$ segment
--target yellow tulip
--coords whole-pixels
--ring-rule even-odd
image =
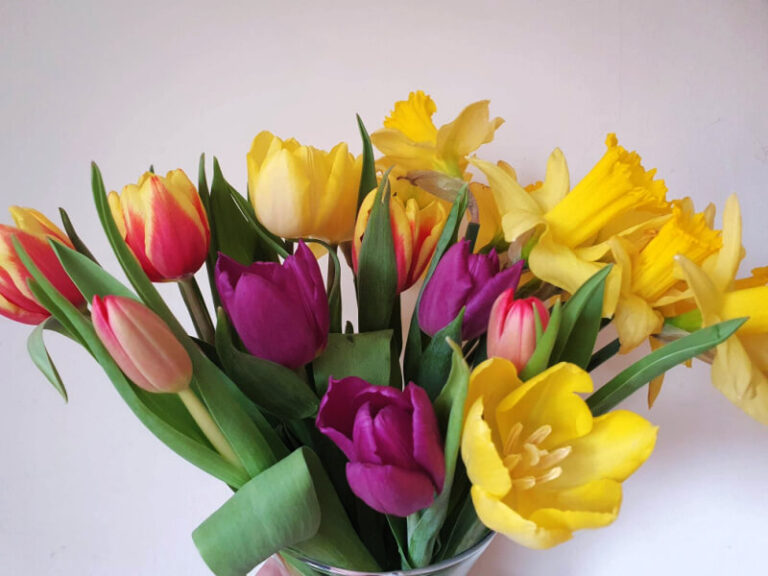
[[[302,145],[294,139],[283,140],[265,131],[257,135],[247,156],[249,192],[256,216],[265,227],[276,235],[287,238],[316,238],[335,244],[351,240],[353,236],[362,163],[362,157],[355,158],[349,151],[345,143],[338,144],[329,152]]]
[[[655,170],[645,171],[637,153],[627,151],[619,145],[615,135],[609,133],[606,153],[591,171],[571,190],[566,159],[559,149],[554,150],[548,160],[545,181],[539,186],[523,189],[510,169],[474,158],[469,161],[486,175],[500,213],[505,240],[512,243],[533,233],[538,236],[528,261],[531,270],[537,277],[573,294],[585,281],[606,265],[605,261],[610,249],[607,240],[616,235],[639,235],[648,225],[657,225],[669,217],[669,206],[665,199],[666,187],[663,181],[654,179]],[[614,269],[608,279],[604,309],[605,317],[613,314],[620,292],[620,269]]]
[[[396,102],[393,110],[384,122],[384,127],[371,135],[372,143],[385,155],[380,165],[387,166],[394,165],[406,170],[434,170],[462,179],[467,165],[467,156],[484,144],[492,141],[496,130],[504,121],[500,118],[489,119],[489,101],[478,101],[466,107],[453,122],[437,128],[433,122],[432,117],[436,111],[436,105],[430,96],[421,91],[409,93],[408,100]]]
[[[678,259],[683,276],[689,285],[702,316],[702,326],[709,326],[725,320],[742,317],[749,317],[748,321],[730,338],[717,347],[712,365],[711,377],[714,385],[732,402],[758,421],[768,425],[768,309],[765,304],[768,300],[768,278],[765,268],[756,269],[750,278],[734,280],[743,254],[741,243],[741,219],[738,201],[734,195],[728,199],[724,216],[723,248],[714,258],[710,258],[700,266],[682,255]]]
[[[592,392],[593,385],[588,374],[577,366],[565,363],[558,364],[525,383],[521,382],[512,362],[493,357],[477,367],[471,374],[461,450],[471,484],[471,496],[479,519],[488,527],[527,547],[539,549],[548,548],[570,539],[574,530],[603,527],[617,518],[622,496],[621,482],[631,475],[650,456],[655,444],[657,429],[643,418],[629,411],[619,410],[594,418],[580,394]]]

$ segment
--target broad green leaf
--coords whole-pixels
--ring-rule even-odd
[[[431,564],[440,532],[447,517],[459,452],[465,405],[470,373],[469,368],[463,357],[461,350],[454,341],[447,343],[452,351],[450,374],[440,394],[434,402],[435,413],[444,439],[444,447],[446,474],[444,487],[431,506],[422,512],[418,512],[413,531],[409,533],[409,556],[414,567],[424,567]]]
[[[303,554],[342,568],[375,571],[378,566],[360,542],[332,489],[320,462],[312,451],[305,447],[297,450],[257,476],[242,488],[193,532],[193,540],[205,562],[217,576],[242,576],[273,554],[289,547]]]
[[[391,329],[357,334],[329,334],[327,346],[321,355],[313,361],[315,385],[318,394],[322,397],[327,389],[329,376],[338,379],[350,376],[357,376],[374,385],[387,386],[390,381],[389,373],[390,369],[390,343],[392,336]]]
[[[313,417],[316,413],[319,401],[307,384],[297,373],[290,369],[270,361],[255,357],[238,349],[233,340],[228,320],[223,310],[219,308],[216,336],[216,349],[226,372],[248,398],[258,406],[282,419],[299,419]]]
[[[454,202],[438,241],[415,305],[406,341],[404,360],[404,374],[406,382],[415,379],[419,369],[420,360],[424,347],[425,337],[418,324],[418,310],[423,291],[444,253],[457,241],[459,228],[467,208],[468,196],[468,188],[465,184],[460,190]]]
[[[471,498],[467,496],[463,503],[456,520],[451,528],[449,533],[439,554],[438,560],[444,560],[452,558],[471,548],[480,542],[483,538],[487,537],[490,531],[478,518]]]
[[[27,341],[27,350],[33,362],[64,399],[65,402],[69,401],[66,389],[54,364],[49,355],[44,342],[43,335],[44,330],[57,320],[50,316],[49,318],[37,325],[30,334]]]
[[[447,382],[452,369],[454,353],[450,342],[461,342],[461,329],[465,310],[463,308],[452,322],[436,333],[422,355],[415,383],[425,389],[431,400],[437,399]]]
[[[54,240],[48,240],[63,267],[85,299],[90,303],[96,295],[103,297],[109,295],[121,296],[137,300],[135,293],[128,288],[91,259]]]
[[[330,280],[329,281],[326,291],[329,306],[330,318],[330,333],[341,333],[341,318],[342,314],[340,281],[341,277],[341,268],[337,252],[337,246],[332,246],[323,241],[315,239],[305,239],[305,243],[315,243],[324,247],[328,254],[328,266],[327,273]]]
[[[408,555],[408,542],[406,522],[404,518],[387,515],[386,518],[391,532],[397,545],[401,561],[401,569],[405,570],[409,570],[413,568],[413,566]]]
[[[718,345],[734,334],[748,318],[737,318],[707,327],[657,349],[620,373],[588,398],[587,403],[595,417],[606,413],[647,383],[673,367],[697,356]]]
[[[172,407],[172,403],[182,404],[175,395],[151,395],[129,382],[98,338],[89,319],[57,291],[41,273],[20,244],[16,243],[15,248],[25,266],[32,276],[29,283],[34,295],[72,335],[78,339],[102,367],[125,402],[138,418],[154,435],[183,458],[233,487],[239,487],[249,480],[245,472],[229,463],[210,447],[187,413],[185,422],[181,420],[181,412]]]
[[[553,307],[548,326],[540,337],[537,335],[540,330],[541,322],[536,310],[537,338],[536,347],[533,354],[524,368],[520,373],[520,378],[524,381],[528,380],[542,372],[549,367],[551,354],[560,328],[561,320],[561,302],[558,300]]]
[[[358,195],[357,208],[359,209],[365,197],[373,190],[377,188],[377,184],[374,154],[370,138],[366,129],[360,116],[356,115],[357,121],[363,144],[363,154],[361,178]]]
[[[571,362],[585,369],[590,360],[601,324],[604,289],[607,277],[613,265],[607,265],[585,282],[573,295],[563,307],[561,324],[551,357],[551,363],[555,364],[559,362]]]
[[[238,192],[225,180],[217,159],[214,158],[213,167],[214,171],[210,194],[210,214],[213,221],[216,244],[219,251],[245,265],[249,265],[255,261],[277,261],[277,254],[268,244],[263,241],[257,229],[243,212],[235,196],[239,196]]]
[[[358,325],[360,332],[371,332],[390,328],[397,288],[398,276],[395,258],[395,253],[390,222],[390,186],[387,172],[379,185],[363,238],[358,261]]]
[[[92,253],[78,235],[67,213],[63,208],[59,208],[60,215],[66,233],[68,237],[77,251],[97,263],[98,263]]]

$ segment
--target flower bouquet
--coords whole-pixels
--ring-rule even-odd
[[[544,181],[523,187],[509,163],[483,161],[473,153],[492,139],[503,120],[490,118],[488,101],[471,104],[452,122],[436,128],[432,98],[418,91],[399,103],[371,137],[358,117],[363,154],[354,157],[343,142],[327,152],[261,132],[247,155],[247,197],[235,191],[214,159],[210,186],[202,156],[196,188],[181,169],[158,175],[151,169],[135,183],[107,195],[99,168],[92,166],[92,187],[97,213],[130,287],[99,266],[62,209],[63,231],[35,209],[10,208],[17,227],[0,227],[0,314],[35,326],[27,343],[32,360],[66,400],[67,392],[43,343],[44,330],[54,331],[82,345],[98,362],[134,414],[162,442],[184,459],[230,486],[235,493],[191,534],[211,572],[221,576],[243,575],[262,563],[264,574],[349,574],[415,570],[414,574],[465,574],[496,532],[530,548],[549,548],[570,539],[576,530],[608,526],[619,514],[623,483],[653,452],[657,429],[643,417],[616,406],[647,384],[649,406],[658,398],[665,371],[696,358],[711,363],[713,384],[754,419],[768,423],[766,268],[737,280],[742,251],[739,201],[729,197],[719,231],[712,205],[697,213],[690,198],[670,199],[663,181],[609,135],[605,155],[573,187],[562,151],[550,154]],[[590,372],[614,356],[648,342],[651,352],[595,388]],[[155,282],[177,282],[195,329],[190,336],[159,294]],[[342,322],[341,275],[353,280],[355,300]],[[194,275],[205,265],[212,302],[206,301]]]

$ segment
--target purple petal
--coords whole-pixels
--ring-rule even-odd
[[[347,463],[346,472],[348,482],[352,491],[370,507],[382,513],[400,517],[404,517],[430,506],[434,499],[434,487],[430,478],[422,473],[398,468],[394,466],[357,463]]]
[[[415,461],[424,468],[431,478],[438,493],[442,491],[445,478],[445,460],[440,433],[433,407],[425,390],[410,382],[404,391],[409,394],[413,409],[413,453]]]
[[[316,425],[319,431],[328,437],[344,452],[348,459],[353,460],[358,458],[352,442],[355,413],[358,407],[355,399],[359,392],[371,386],[368,382],[356,377],[348,377],[338,380],[330,378],[328,388],[320,403],[316,420]]]
[[[231,317],[230,308],[234,299],[235,289],[238,281],[247,268],[235,260],[219,252],[215,268],[215,277],[217,289],[224,309],[227,315]]]
[[[483,285],[492,278],[499,272],[499,264],[498,257],[494,249],[489,254],[470,254],[469,259],[468,268],[474,284],[476,288]]]
[[[383,464],[382,460],[378,452],[374,431],[373,416],[370,403],[366,403],[358,409],[355,417],[353,431],[353,441],[356,457],[352,461],[365,463],[378,464]]]
[[[472,291],[473,283],[468,267],[470,251],[469,243],[464,240],[453,245],[443,256],[426,286],[422,294],[418,311],[418,321],[421,328],[424,332],[432,336],[455,319],[461,309],[465,304]]]
[[[329,321],[330,317],[328,300],[321,272],[316,259],[310,250],[303,241],[299,241],[298,247],[294,255],[286,258],[284,266],[293,276],[294,281],[303,297],[301,301],[307,316],[311,321],[315,338],[319,345],[317,350],[324,349],[329,331]]]
[[[368,389],[362,390],[357,397],[358,406],[366,402],[370,403],[374,414],[383,408],[389,405],[394,405],[408,412],[412,410],[409,400],[401,390],[393,388],[389,386],[376,386],[370,385]]]
[[[418,464],[414,458],[414,451],[412,414],[394,406],[390,405],[380,410],[373,420],[373,429],[379,456],[384,463],[391,464],[404,469],[419,470]]]
[[[466,340],[475,338],[486,332],[492,306],[498,296],[507,289],[516,289],[520,278],[523,262],[521,261],[511,267],[504,270],[480,287],[479,291],[471,297],[467,303],[462,330],[462,337]]]

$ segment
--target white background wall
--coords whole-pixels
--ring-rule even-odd
[[[246,152],[255,133],[264,128],[327,148],[343,138],[359,151],[354,115],[358,111],[372,130],[407,91],[421,87],[435,96],[439,121],[450,121],[463,105],[480,98],[492,98],[492,112],[507,119],[495,142],[482,150],[483,157],[510,161],[525,181],[541,178],[549,150],[561,146],[576,180],[602,155],[604,134],[613,130],[665,178],[673,196],[691,195],[700,207],[738,191],[744,205],[746,269],[768,263],[768,113],[768,4],[762,2],[691,1],[455,2],[236,2],[55,2],[2,0],[0,7],[0,204],[32,205],[52,215],[64,205],[101,262],[117,269],[100,232],[90,198],[88,162],[97,159],[111,189],[135,180],[151,162],[161,171],[181,167],[194,174],[199,153],[217,154],[230,181],[244,188]],[[228,490],[176,457],[138,424],[93,361],[74,345],[52,335],[49,344],[71,394],[67,407],[25,358],[26,326],[1,321],[0,340],[0,575],[101,575],[207,574],[189,536],[194,527],[227,498]],[[520,575],[766,574],[768,431],[736,410],[711,386],[706,366],[672,372],[657,406],[649,415],[640,396],[628,404],[661,426],[654,457],[625,485],[625,503],[618,521],[609,529],[582,534],[551,552],[532,552],[498,539],[473,573],[479,576]]]

